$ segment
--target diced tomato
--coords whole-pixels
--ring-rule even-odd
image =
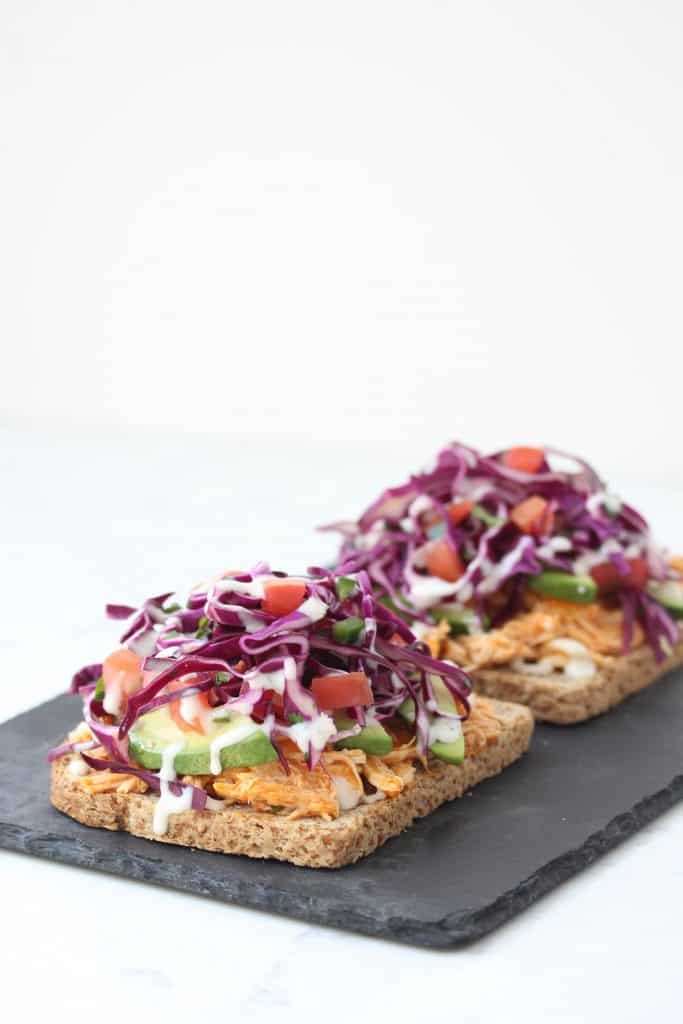
[[[322,711],[334,710],[358,706],[370,706],[373,702],[372,690],[365,674],[361,672],[353,672],[312,678],[311,689],[314,698]]]
[[[204,691],[192,696],[191,700],[195,704],[196,712],[190,721],[181,712],[181,698],[168,704],[169,712],[176,725],[183,731],[205,733],[204,726],[201,713],[203,709],[211,710],[208,694]],[[187,675],[168,684],[169,693],[190,687],[197,677],[193,675]]]
[[[621,586],[628,586],[643,590],[648,581],[649,573],[646,561],[640,557],[636,557],[627,560],[629,565],[629,574],[621,575],[616,567],[610,560],[595,566],[590,570],[590,574],[597,584],[602,593],[607,593]]]
[[[120,648],[107,657],[103,663],[102,674],[105,693],[109,699],[109,706],[122,711],[128,697],[139,690],[143,684],[142,658],[127,648]]]
[[[270,701],[272,707],[276,714],[282,716],[284,712],[284,706],[283,697],[279,692],[272,690],[266,690],[263,697]]]
[[[283,578],[269,581],[264,586],[265,596],[262,602],[262,609],[278,618],[284,617],[297,609],[303,601],[306,593],[306,584],[299,580]]]
[[[431,575],[450,582],[455,582],[464,574],[465,568],[459,553],[455,550],[446,538],[442,537],[430,543],[425,550],[425,564],[428,571]]]
[[[543,535],[551,532],[554,524],[554,516],[552,508],[546,499],[536,495],[532,495],[514,507],[510,513],[510,518],[520,531],[528,534]]]
[[[453,526],[457,527],[470,515],[475,503],[472,501],[466,500],[459,502],[451,503],[448,507],[449,518]]]
[[[265,720],[267,713],[274,712],[277,718],[284,719],[284,704],[282,695],[278,692],[271,689],[266,689],[263,693],[261,697],[252,709],[251,716],[255,721],[260,723]]]
[[[537,473],[540,469],[544,461],[545,455],[543,450],[535,447],[513,447],[504,452],[502,456],[502,462],[508,468],[522,472],[532,474]]]

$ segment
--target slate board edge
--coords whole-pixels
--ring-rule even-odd
[[[548,863],[488,906],[460,912],[430,922],[418,921],[408,917],[373,917],[359,912],[351,914],[333,899],[298,900],[290,894],[251,883],[246,884],[233,879],[222,885],[200,868],[169,870],[168,861],[139,854],[122,856],[119,850],[110,862],[84,839],[71,838],[48,832],[37,832],[0,821],[0,847],[18,852],[188,892],[325,926],[339,927],[366,935],[433,949],[451,950],[480,938],[501,925],[645,826],[683,799],[683,775],[678,775],[667,787],[637,803],[632,810],[619,814],[602,829],[594,833],[579,847]]]

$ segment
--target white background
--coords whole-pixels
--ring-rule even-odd
[[[115,636],[99,614],[105,599],[131,601],[262,556],[294,570],[332,555],[331,539],[313,533],[314,524],[357,512],[383,484],[396,481],[454,436],[485,447],[545,441],[588,454],[616,486],[640,504],[664,539],[680,546],[683,470],[677,433],[681,388],[683,10],[678,3],[302,3],[0,2],[0,412],[3,674],[0,719],[61,690],[74,667],[98,657]],[[677,810],[491,938],[455,956],[420,953],[7,854],[0,855],[0,891],[10,928],[0,940],[4,1001],[63,1020],[78,1012],[104,1020],[138,1009],[173,1016],[220,1007],[258,1019],[298,1020],[325,997],[327,1021],[348,1018],[349,1006],[407,1021],[448,1010],[464,1020],[678,1020],[682,815]]]

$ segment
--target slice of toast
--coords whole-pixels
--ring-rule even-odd
[[[279,814],[256,811],[232,805],[216,811],[184,811],[170,816],[168,832],[164,836],[155,835],[152,825],[156,796],[149,793],[89,793],[70,772],[68,756],[52,763],[51,801],[57,809],[86,825],[114,830],[123,830],[140,837],[212,851],[288,861],[299,866],[336,868],[352,863],[374,851],[390,838],[399,834],[417,818],[427,815],[443,803],[461,796],[479,782],[500,772],[517,759],[528,749],[533,729],[533,717],[527,708],[491,700],[489,710],[500,724],[501,728],[494,741],[456,767],[429,757],[428,771],[420,770],[399,796],[361,805],[331,821],[310,818],[293,820]]]
[[[557,724],[575,724],[605,712],[619,704],[628,697],[655,682],[669,670],[683,664],[683,641],[680,641],[663,663],[658,663],[651,648],[645,644],[627,655],[610,659],[608,663],[600,666],[593,677],[587,680],[571,680],[559,674],[544,677],[516,672],[506,667],[478,669],[470,674],[476,692],[501,700],[518,702],[529,707],[536,719]]]

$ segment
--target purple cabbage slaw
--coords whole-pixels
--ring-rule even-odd
[[[537,473],[527,473],[507,467],[502,460],[502,450],[486,456],[460,443],[452,443],[438,453],[434,467],[411,476],[406,483],[386,489],[355,522],[336,522],[320,529],[339,532],[343,538],[335,570],[339,573],[366,571],[379,598],[390,600],[399,612],[425,625],[438,620],[442,605],[468,606],[475,614],[481,628],[486,620],[495,629],[522,608],[525,579],[546,570],[585,575],[597,564],[611,562],[621,577],[629,576],[629,558],[644,558],[650,582],[678,578],[652,540],[646,520],[634,508],[607,492],[600,477],[585,460],[545,446],[544,459]],[[647,590],[637,590],[625,581],[614,591],[614,599],[624,608],[623,651],[630,650],[635,619],[640,622],[658,661],[680,637],[678,624]],[[463,559],[466,572],[453,584],[429,575],[424,559],[428,547],[440,535]],[[532,495],[545,498],[552,513],[550,533],[538,535],[521,533],[510,519],[511,509]],[[464,521],[454,526],[447,513],[450,502],[473,501],[476,506]],[[553,465],[561,460],[568,468]]]
[[[88,665],[74,675],[70,692],[82,695],[84,719],[96,740],[108,752],[105,760],[82,754],[89,766],[138,775],[158,790],[159,779],[130,760],[127,734],[143,714],[190,694],[206,693],[212,707],[251,716],[268,735],[286,771],[287,763],[278,739],[289,733],[293,722],[315,723],[322,716],[309,686],[313,677],[346,672],[364,672],[370,684],[374,700],[372,708],[349,708],[353,726],[342,731],[309,729],[306,753],[309,768],[316,767],[326,743],[357,734],[369,714],[377,721],[389,720],[409,696],[416,703],[415,728],[418,749],[426,754],[431,718],[467,718],[471,685],[466,674],[451,662],[436,661],[403,620],[378,602],[368,575],[363,570],[351,576],[352,592],[341,597],[336,574],[313,566],[305,576],[291,577],[305,584],[305,596],[298,610],[279,618],[262,609],[263,585],[269,581],[288,578],[284,572],[272,573],[266,563],[259,563],[247,573],[228,573],[192,591],[185,603],[167,606],[171,593],[148,599],[139,610],[122,605],[106,606],[110,617],[122,620],[124,609],[130,618],[121,641],[142,657],[142,671],[156,674],[131,695],[119,722],[106,714],[96,683],[103,665]],[[364,620],[362,635],[353,643],[340,643],[333,635],[334,624],[352,616]],[[451,713],[437,708],[433,680],[436,675],[456,700],[458,711]],[[267,674],[280,672],[284,681],[281,702],[274,702]],[[80,745],[65,743],[50,752],[50,760],[78,749]],[[168,684],[186,680],[188,685],[168,690]]]

